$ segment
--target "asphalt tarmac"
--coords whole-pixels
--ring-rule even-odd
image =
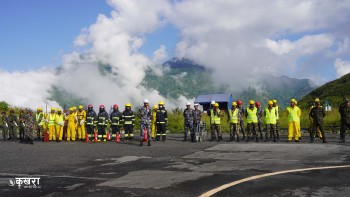
[[[146,146],[140,147],[138,141],[118,143],[113,142],[95,143],[73,142],[37,142],[33,145],[14,142],[0,142],[1,157],[0,168],[0,196],[199,196],[203,194],[217,196],[350,196],[350,142],[339,144],[337,135],[328,136],[328,143],[324,144],[319,138],[312,145],[307,137],[303,137],[300,143],[290,142],[285,142],[286,137],[282,136],[280,141],[276,143],[270,142],[228,142],[228,135],[224,136],[224,141],[195,143],[182,141],[182,135],[176,134],[170,134],[165,142],[153,142],[151,147]],[[37,188],[26,188],[24,182],[19,189],[16,178],[41,178]],[[206,193],[216,188],[215,193]]]

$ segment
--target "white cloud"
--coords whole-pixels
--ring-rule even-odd
[[[279,55],[287,54],[288,53],[293,52],[299,55],[303,55],[312,54],[328,49],[333,45],[334,41],[334,40],[331,35],[325,34],[320,34],[316,35],[306,35],[294,42],[284,39],[276,41],[269,39],[266,40],[266,46],[273,52]]]
[[[337,77],[340,77],[346,74],[350,73],[350,61],[345,61],[340,59],[336,59],[336,60],[334,64],[335,70],[336,68]]]
[[[34,109],[40,106],[44,108],[48,105],[48,107],[60,107],[55,101],[51,101],[47,99],[50,96],[48,90],[50,90],[52,84],[56,83],[56,76],[52,70],[46,70],[42,69],[40,70],[33,70],[24,72],[14,71],[15,72],[0,71],[0,82],[1,86],[0,90],[1,96],[1,100],[5,101],[9,104],[13,106],[22,107],[28,107]]]
[[[153,104],[162,99],[169,103],[170,99],[164,98],[155,90],[148,90],[140,84],[145,76],[145,71],[151,69],[161,74],[163,69],[156,65],[168,58],[166,45],[161,45],[150,58],[140,52],[140,48],[144,45],[148,35],[168,25],[175,25],[179,30],[179,40],[175,51],[178,57],[186,57],[213,70],[213,77],[215,82],[230,83],[234,88],[253,85],[257,76],[267,72],[275,74],[286,74],[303,78],[311,74],[300,70],[297,64],[297,60],[304,57],[312,59],[324,59],[331,63],[336,59],[334,67],[327,65],[336,71],[339,76],[348,71],[349,63],[342,60],[349,55],[349,35],[348,25],[350,21],[350,1],[344,0],[333,1],[303,0],[288,1],[270,0],[263,1],[259,0],[246,1],[242,0],[200,0],[184,0],[180,1],[166,0],[106,0],[114,8],[109,17],[100,13],[95,23],[83,29],[74,42],[74,46],[86,48],[85,54],[73,52],[64,56],[61,74],[57,77],[50,71],[43,70],[11,73],[4,71],[0,72],[1,82],[7,83],[7,89],[0,92],[5,95],[5,91],[10,93],[4,99],[15,105],[31,105],[29,99],[18,99],[19,96],[28,95],[36,105],[43,105],[49,95],[48,91],[53,83],[70,93],[83,98],[96,105],[117,103],[122,105],[127,102],[142,103],[143,98],[149,98]],[[110,65],[110,73],[101,73],[100,67]],[[176,101],[171,101],[173,107],[188,99],[181,97]],[[302,66],[313,68],[315,64],[311,61]],[[19,83],[9,83],[14,77],[19,78]],[[29,87],[24,89],[19,84],[24,84]]]

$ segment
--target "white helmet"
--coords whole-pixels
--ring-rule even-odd
[[[143,103],[149,103],[149,100],[148,99],[144,99]]]
[[[200,104],[196,103],[195,102],[194,106],[198,106]]]
[[[186,106],[191,105],[191,104],[192,103],[188,102],[187,101]]]
[[[211,102],[211,105],[214,105],[216,103],[213,99]]]

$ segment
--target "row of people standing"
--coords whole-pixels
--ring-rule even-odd
[[[263,140],[263,124],[262,117],[265,116],[265,141],[268,141],[272,139],[276,142],[279,137],[279,108],[276,100],[270,101],[268,103],[268,107],[263,111],[261,107],[260,102],[255,102],[252,100],[250,100],[248,109],[244,109],[242,100],[237,100],[236,102],[232,102],[232,108],[229,110],[228,121],[230,125],[230,141],[238,140],[236,141],[244,140],[249,141],[253,138],[258,142],[259,140]],[[217,140],[220,141],[222,140],[221,127],[220,113],[219,104],[214,101],[211,101],[211,108],[208,114],[210,116],[211,130],[211,141]],[[244,119],[246,120],[247,125],[246,129],[245,127]]]
[[[242,139],[247,142],[254,138],[257,143],[261,140],[268,141],[273,140],[275,143],[279,138],[279,121],[280,111],[276,100],[272,100],[268,101],[268,107],[262,110],[260,103],[250,100],[248,109],[244,109],[241,101],[237,99],[237,102],[232,102],[232,107],[229,111],[230,135],[230,140],[232,141],[236,139],[238,143]],[[297,143],[301,137],[300,121],[301,111],[297,105],[297,101],[295,99],[291,99],[290,104],[285,111],[288,118],[288,131],[287,142],[290,142],[294,139]],[[316,106],[310,110],[309,116],[314,120],[313,123],[312,130],[310,130],[310,139],[313,143],[316,130],[320,130],[322,136],[322,141],[326,144],[326,139],[323,128],[323,119],[325,115],[324,109],[320,105],[319,99],[315,99]],[[212,100],[212,109],[210,109],[209,114],[211,121],[211,140],[222,140],[222,136],[220,128],[220,115],[219,104]],[[263,117],[265,121],[265,128],[263,128]],[[245,129],[244,118],[245,118],[247,127]],[[265,130],[265,135],[263,135],[263,130]],[[241,139],[241,133],[243,135]]]

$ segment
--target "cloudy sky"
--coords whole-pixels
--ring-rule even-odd
[[[0,88],[1,99],[15,105],[35,107],[42,104],[59,105],[53,101],[46,101],[52,84],[72,94],[82,97],[95,104],[121,102],[139,102],[146,97],[155,102],[161,99],[176,103],[160,96],[156,90],[148,90],[140,85],[147,69],[151,69],[162,75],[162,68],[158,65],[172,57],[183,57],[188,58],[213,70],[213,78],[219,83],[228,83],[235,87],[251,83],[262,73],[269,73],[299,78],[308,78],[320,85],[350,72],[350,0],[287,0],[283,1],[275,0],[111,0],[104,1],[98,0],[55,0],[51,1],[39,0],[28,1],[22,0],[2,0],[0,4],[0,82],[4,87]],[[112,71],[106,77],[98,72],[98,63],[111,65]],[[62,73],[55,76],[54,69],[62,64]],[[176,102],[181,103],[192,98],[181,98]]]

